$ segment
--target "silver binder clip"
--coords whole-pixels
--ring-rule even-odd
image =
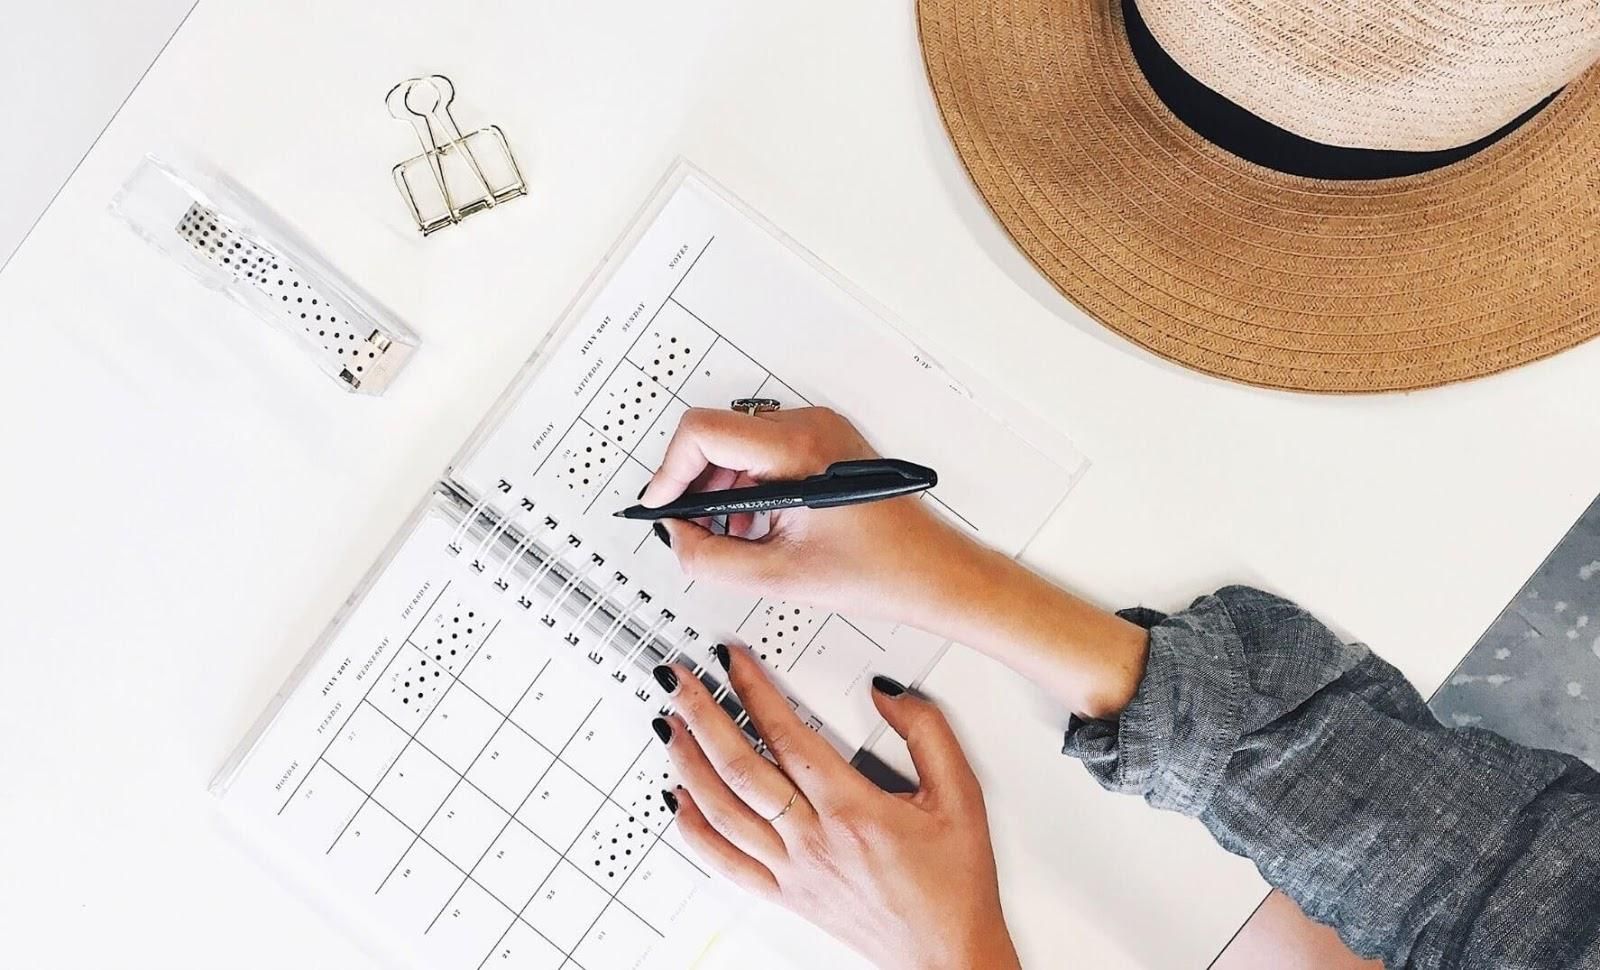
[[[412,124],[423,152],[394,166],[393,179],[424,236],[461,221],[467,216],[527,194],[526,184],[502,130],[492,125],[462,134],[449,110],[455,96],[454,84],[442,74],[408,79],[392,87],[385,100],[392,117]]]

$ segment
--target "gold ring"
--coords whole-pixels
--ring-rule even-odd
[[[798,788],[796,788],[788,802],[780,812],[765,820],[770,824],[775,823],[790,811],[796,803],[800,794]]]

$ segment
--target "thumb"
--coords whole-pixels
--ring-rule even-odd
[[[702,526],[690,521],[668,519],[657,522],[665,528],[669,543],[684,573],[692,579],[756,590],[764,590],[772,584],[779,568],[778,551],[775,546],[762,540],[751,540],[729,535],[714,534]]]
[[[876,676],[873,680],[872,701],[886,721],[905,741],[918,776],[919,792],[937,800],[949,798],[961,801],[982,798],[976,777],[948,721],[936,705],[907,691],[902,685],[886,677]]]

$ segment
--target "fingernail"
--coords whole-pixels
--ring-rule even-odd
[[[906,692],[906,687],[897,681],[882,675],[875,675],[871,682],[873,688],[888,697],[898,697]]]
[[[665,525],[658,521],[653,524],[653,532],[660,541],[670,549],[672,544],[670,535]]]
[[[672,669],[665,665],[658,665],[653,670],[653,675],[662,688],[670,693],[675,691],[678,686],[678,678]]]
[[[725,672],[731,670],[731,655],[727,646],[722,644],[718,644],[713,647],[713,654]]]
[[[679,803],[676,794],[669,790],[663,789],[661,792],[662,799],[666,806],[674,815],[678,813]]]
[[[641,489],[635,499],[642,499],[643,494],[647,491],[649,486],[649,482],[647,482],[645,486],[641,488]]]
[[[663,717],[657,717],[652,720],[651,725],[653,729],[663,744],[670,742],[673,731],[671,724]]]

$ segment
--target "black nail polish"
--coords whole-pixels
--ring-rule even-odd
[[[662,688],[670,693],[675,691],[678,687],[678,678],[672,669],[665,665],[658,665],[653,670],[653,675]]]
[[[722,644],[716,644],[713,648],[714,655],[724,671],[729,671],[731,666],[731,655],[727,646]]]
[[[670,535],[667,529],[660,521],[654,522],[652,528],[654,533],[659,540],[670,549],[672,544]]]
[[[873,688],[888,697],[898,697],[906,692],[905,686],[890,678],[882,675],[875,675],[871,681]]]
[[[663,744],[670,742],[673,733],[672,724],[663,717],[657,717],[652,720],[651,726]]]
[[[641,489],[637,496],[636,495],[636,500],[641,499],[644,493],[648,490],[649,482],[647,482],[645,486],[641,488]]]
[[[661,792],[662,799],[672,814],[677,814],[679,806],[678,798],[672,791],[663,789]]]

